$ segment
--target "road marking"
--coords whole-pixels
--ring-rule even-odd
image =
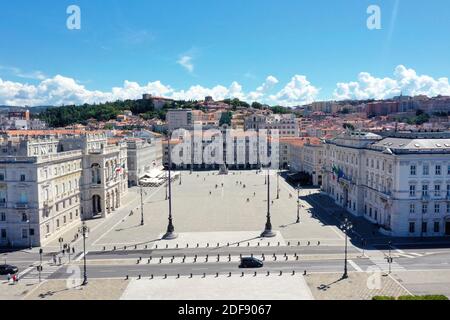
[[[363,270],[352,260],[348,260],[349,264],[357,271],[359,272],[363,272]]]

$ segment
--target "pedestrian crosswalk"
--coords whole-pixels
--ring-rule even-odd
[[[56,265],[52,263],[44,263],[42,266],[42,271],[40,272],[40,276],[41,280],[45,280],[47,279],[59,269],[63,266],[61,265]],[[36,265],[28,272],[21,276],[20,275],[20,280],[25,281],[37,281],[39,280],[39,276],[38,265]]]

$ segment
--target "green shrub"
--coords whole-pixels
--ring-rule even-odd
[[[425,295],[423,296],[401,296],[397,299],[400,300],[424,300],[422,301],[429,300],[449,300],[448,297],[447,297],[443,295]]]
[[[371,299],[374,300],[396,300],[395,297],[389,296],[375,296]]]

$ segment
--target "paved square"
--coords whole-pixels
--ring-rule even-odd
[[[232,234],[236,232],[261,232],[265,225],[267,210],[267,187],[264,176],[252,171],[231,172],[226,176],[219,176],[216,172],[182,173],[182,185],[177,180],[173,184],[173,218],[176,233],[221,232],[229,232],[230,239],[220,238],[229,243],[236,239]],[[281,237],[286,241],[320,241],[324,244],[333,245],[342,245],[342,236],[335,226],[324,226],[321,221],[311,217],[307,203],[302,201],[301,218],[301,223],[296,225],[297,209],[296,191],[280,177],[280,199],[276,200],[277,192],[277,178],[274,174],[271,178],[271,210],[273,230],[281,232]],[[133,209],[133,214],[120,221],[105,234],[93,243],[98,247],[116,245],[153,244],[158,241],[167,227],[168,209],[168,203],[165,199],[165,187],[158,189],[147,188],[144,209],[145,226],[140,225],[141,216],[139,206]],[[305,195],[312,191],[302,190],[300,195]]]
[[[294,276],[287,275],[283,276],[269,276],[259,275],[255,277],[251,275],[246,275],[242,277],[238,275],[232,275],[231,277],[223,276],[216,277],[212,276],[188,278],[188,277],[177,279],[173,277],[166,279],[160,278],[152,280],[132,280],[121,297],[121,300],[233,300],[312,300],[313,297],[310,290],[303,277],[298,275]]]

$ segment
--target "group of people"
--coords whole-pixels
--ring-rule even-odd
[[[9,283],[15,284],[18,283],[19,279],[19,277],[15,274],[11,276],[9,273],[7,278],[8,282]]]

